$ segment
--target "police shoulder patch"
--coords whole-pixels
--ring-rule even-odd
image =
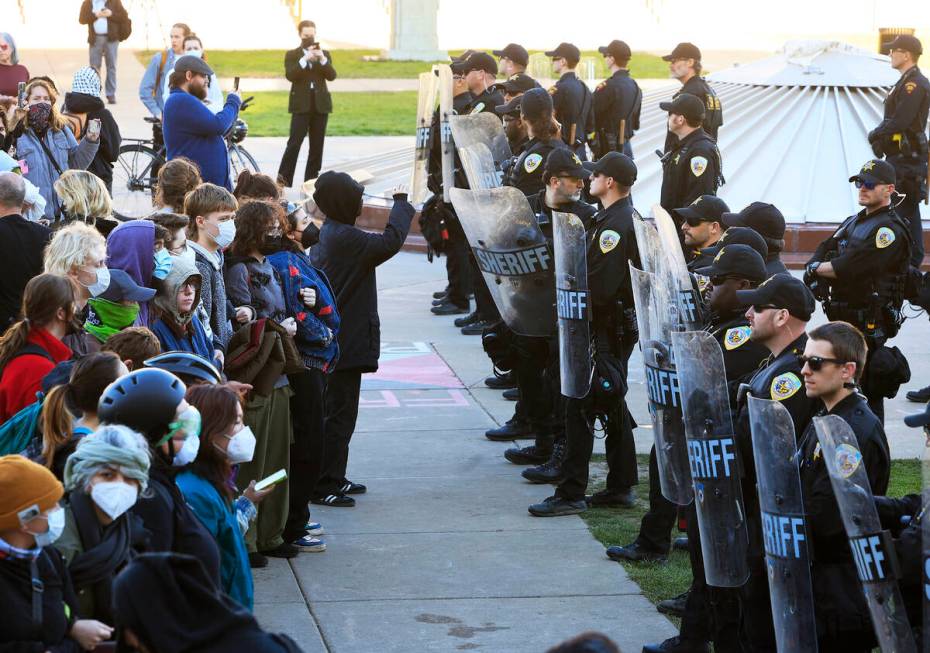
[[[738,348],[749,341],[751,329],[748,325],[728,329],[725,334],[724,341],[724,346],[727,351],[731,351]]]
[[[798,376],[794,373],[788,372],[775,377],[772,382],[770,388],[770,395],[773,400],[783,401],[793,396],[803,385]]]
[[[485,102],[480,102],[477,104],[471,109],[470,114],[472,115],[480,113],[484,110],[485,106]]]
[[[558,90],[557,86],[553,85],[548,89],[548,93],[551,95],[555,95],[556,94]]]
[[[834,457],[836,468],[839,474],[844,478],[849,478],[858,468],[861,462],[862,458],[861,452],[854,446],[850,444],[844,443],[837,446],[835,450]]]
[[[914,82],[907,82],[904,86],[906,93],[911,94],[917,88],[917,84]]]
[[[543,159],[542,155],[537,153],[533,153],[528,155],[524,160],[524,168],[527,173],[532,173],[538,168],[541,163]]]
[[[605,254],[613,250],[619,243],[621,238],[619,233],[613,230],[604,230],[599,237],[599,245],[601,252]]]
[[[704,172],[707,168],[708,162],[707,158],[700,156],[696,156],[691,158],[690,165],[691,170],[695,177],[700,177]]]
[[[875,246],[880,249],[888,247],[895,241],[896,237],[894,231],[888,227],[880,227],[876,233],[875,240]]]

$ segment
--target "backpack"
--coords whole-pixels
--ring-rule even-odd
[[[38,392],[36,401],[22,409],[0,426],[0,456],[12,454],[18,454],[25,450],[36,437],[41,437],[39,422],[41,415],[44,393]],[[38,355],[48,359],[54,363],[54,359],[45,349],[37,345],[29,343],[21,348],[10,360],[25,355]]]
[[[446,218],[441,195],[433,195],[423,206],[420,213],[419,222],[420,231],[427,243],[428,248],[427,253],[428,260],[432,262],[434,256],[444,252],[449,238]]]

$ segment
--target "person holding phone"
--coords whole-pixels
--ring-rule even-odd
[[[336,74],[329,51],[322,49],[316,39],[316,27],[314,22],[305,19],[298,24],[298,30],[301,41],[300,47],[288,51],[285,56],[285,76],[291,83],[288,111],[291,115],[290,135],[279,168],[278,175],[288,186],[292,186],[298,155],[304,139],[309,134],[308,156],[303,180],[317,178],[321,168],[326,127],[329,115],[333,109],[331,96],[326,82],[335,80]]]
[[[202,101],[214,114],[219,113],[224,108],[224,99],[217,75],[213,73],[209,77],[206,89],[207,97]],[[196,34],[192,33],[184,38],[183,47],[183,53],[178,57],[190,56],[207,61],[207,57],[201,40]],[[164,96],[167,97],[170,93],[169,81],[174,68],[165,76],[164,87]],[[232,89],[238,92],[238,84]]]
[[[75,72],[73,77],[71,91],[66,93],[62,113],[68,122],[76,138],[98,139],[99,146],[96,154],[87,169],[103,181],[108,191],[112,193],[113,165],[118,158],[121,141],[121,135],[118,124],[111,113],[106,107],[101,97],[101,80],[96,70],[91,67],[84,67]]]

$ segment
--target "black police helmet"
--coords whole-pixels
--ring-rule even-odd
[[[155,368],[143,368],[132,372],[111,383],[103,392],[98,403],[98,416],[101,422],[124,425],[142,433],[150,444],[155,445],[164,437],[176,415],[178,406],[185,396],[186,388],[183,382],[173,374],[164,370]]]
[[[170,351],[155,356],[144,361],[144,366],[148,368],[156,368],[168,371],[183,378],[188,377],[214,385],[224,382],[216,367],[201,357],[190,352],[178,351]]]

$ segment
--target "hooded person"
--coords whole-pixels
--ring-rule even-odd
[[[153,273],[155,269],[155,224],[147,220],[134,220],[121,224],[111,232],[107,238],[107,267],[124,270],[138,286],[153,288]],[[149,326],[149,313],[147,304],[141,304],[139,314],[135,322],[135,326]]]
[[[92,297],[88,299],[84,329],[102,344],[111,336],[128,327],[132,326],[138,317],[142,305],[151,300],[156,294],[156,290],[137,285],[126,271],[119,269],[109,269],[110,280],[107,289],[97,297]]]
[[[87,169],[103,181],[108,191],[112,192],[113,164],[118,159],[121,137],[118,125],[101,98],[101,80],[96,70],[88,65],[77,70],[73,76],[71,92],[66,93],[62,110],[63,115],[67,120],[76,138],[80,140],[85,135],[89,121],[95,119],[100,120],[101,126],[98,151]]]
[[[297,653],[302,649],[286,635],[265,633],[251,614],[213,586],[200,561],[191,556],[168,553],[149,553],[136,557],[115,580],[113,588],[113,607],[115,622],[120,632],[120,650],[145,650],[151,653],[216,653],[234,651],[248,651],[252,653]]]
[[[196,311],[200,301],[201,275],[194,262],[184,258],[176,258],[153,302],[158,316],[151,328],[159,339],[163,351],[187,351],[198,355],[210,362],[214,362],[214,348]]]

